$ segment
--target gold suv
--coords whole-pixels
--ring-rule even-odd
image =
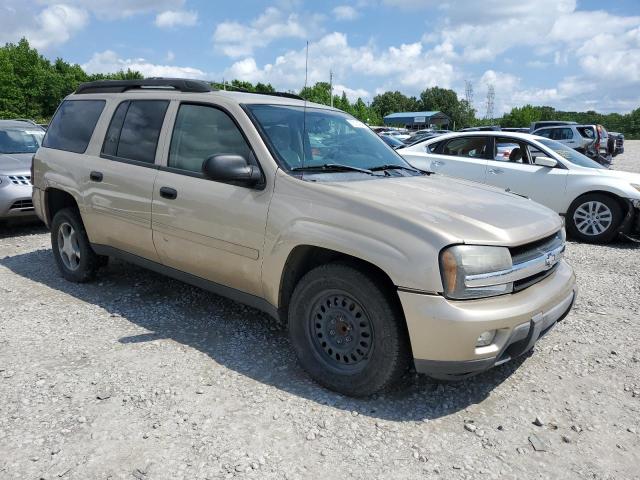
[[[320,384],[348,395],[367,395],[390,386],[410,367],[439,379],[465,378],[529,351],[537,340],[569,312],[576,296],[575,276],[563,258],[565,236],[560,217],[543,206],[505,191],[418,170],[409,165],[362,122],[340,111],[304,101],[289,94],[266,95],[212,90],[206,82],[172,79],[131,80],[84,83],[59,106],[33,163],[33,201],[37,214],[50,226],[53,255],[63,277],[76,283],[90,280],[112,255],[258,308],[288,323],[291,341],[301,364]]]

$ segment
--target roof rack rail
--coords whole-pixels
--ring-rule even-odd
[[[212,89],[209,83],[205,81],[175,78],[164,78],[155,77],[151,78],[130,80],[100,80],[80,84],[74,93],[78,94],[101,93],[121,93],[129,90],[138,89],[153,89],[172,88],[176,91],[197,93],[210,92]]]
[[[297,94],[288,92],[269,92],[271,93],[263,92],[256,92],[256,93],[281,97],[291,98],[294,99],[303,100],[305,99],[301,96]]]
[[[229,84],[224,85],[220,84],[224,86],[222,87],[231,91],[236,91],[244,93],[263,95],[275,96],[296,99],[300,100],[304,100],[304,98],[297,94],[288,92],[263,92],[251,91],[245,88]]]

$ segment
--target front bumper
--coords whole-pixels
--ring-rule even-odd
[[[21,217],[26,217],[35,216],[35,213],[32,201],[32,187],[30,183],[15,183],[7,176],[2,176],[0,186],[0,219],[7,219]]]
[[[565,261],[561,261],[553,274],[532,286],[514,294],[478,300],[452,301],[437,295],[428,295],[398,291],[407,322],[416,371],[436,378],[447,379],[462,379],[506,362],[530,350],[539,339],[568,314],[576,298],[577,290],[573,270]],[[485,347],[476,347],[476,340],[481,333],[488,330],[498,330],[493,343]]]

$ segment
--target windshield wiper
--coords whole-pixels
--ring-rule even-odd
[[[320,165],[309,165],[300,167],[296,167],[291,169],[293,171],[320,171],[329,172],[350,171],[354,171],[371,175],[377,175],[372,170],[341,164],[331,163]]]
[[[370,171],[375,172],[375,171],[392,170],[405,170],[429,175],[433,172],[417,169],[417,168],[394,164],[385,164],[377,166],[370,168]]]

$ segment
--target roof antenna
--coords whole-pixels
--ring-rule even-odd
[[[303,116],[302,148],[301,176],[302,180],[304,177],[304,168],[306,148],[305,142],[306,132],[306,119],[307,97],[308,93],[306,90],[307,86],[308,74],[308,60],[309,42],[307,39],[306,44],[305,72],[305,79],[303,91],[305,93],[304,97]]]

